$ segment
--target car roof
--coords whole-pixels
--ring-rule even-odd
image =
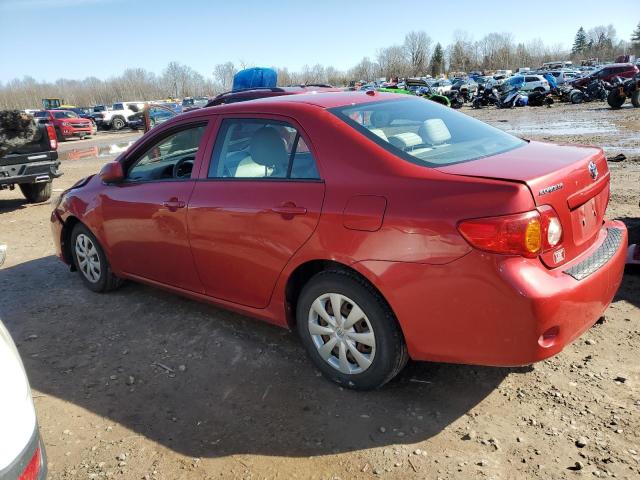
[[[367,92],[361,91],[345,91],[273,96],[239,102],[216,105],[184,113],[176,117],[185,120],[200,117],[207,114],[240,113],[270,113],[285,114],[289,112],[304,110],[312,107],[326,109],[352,105],[392,100],[400,100],[410,98],[417,98],[405,94],[385,93],[371,90]]]

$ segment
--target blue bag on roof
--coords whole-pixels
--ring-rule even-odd
[[[264,68],[256,67],[242,70],[236,73],[233,80],[233,91],[255,88],[272,88],[277,86],[277,74],[275,70],[270,68]]]

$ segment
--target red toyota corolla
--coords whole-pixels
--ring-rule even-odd
[[[61,196],[50,219],[58,254],[96,293],[111,290],[128,278],[245,313],[284,327],[296,328],[313,362],[329,378],[351,388],[367,389],[381,386],[401,370],[408,359],[504,366],[530,364],[555,354],[596,322],[613,298],[623,273],[628,232],[622,223],[604,219],[611,188],[607,162],[599,148],[561,146],[522,140],[438,104],[415,97],[376,93],[340,92],[270,98],[207,108],[180,115],[146,134],[98,175],[83,179]]]

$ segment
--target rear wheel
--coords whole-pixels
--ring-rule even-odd
[[[19,185],[21,191],[29,203],[39,203],[44,202],[50,199],[52,192],[52,182],[45,182],[47,183],[23,184]]]
[[[640,106],[640,89],[639,89],[635,91],[634,91],[631,97],[631,101],[633,106],[637,108],[639,108]]]
[[[118,287],[122,284],[122,280],[113,274],[107,259],[101,246],[93,234],[82,224],[78,222],[73,230],[71,236],[70,248],[74,264],[86,286],[92,291],[101,293],[110,291]]]
[[[353,274],[341,271],[325,271],[317,274],[307,283],[299,297],[296,314],[299,335],[311,359],[327,378],[349,388],[365,390],[379,388],[396,376],[405,365],[408,359],[407,349],[397,320],[387,304],[371,286]]]
[[[117,131],[122,129],[125,125],[125,120],[120,117],[114,117],[112,121],[112,128]]]
[[[618,89],[615,88],[610,91],[608,96],[607,101],[610,107],[614,109],[620,109],[626,100],[626,96],[620,94]]]
[[[55,129],[56,137],[58,142],[62,142],[66,140],[66,138],[62,135],[61,131],[57,128]]]

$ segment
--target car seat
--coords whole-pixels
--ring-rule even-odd
[[[287,169],[289,160],[289,156],[283,139],[274,127],[263,127],[254,133],[251,139],[249,149],[252,160],[256,163],[265,167],[265,176],[277,178],[282,178],[286,177]]]
[[[446,146],[451,139],[451,133],[442,119],[438,118],[431,119],[425,120],[418,130],[418,134],[421,138],[424,144],[434,147]]]

